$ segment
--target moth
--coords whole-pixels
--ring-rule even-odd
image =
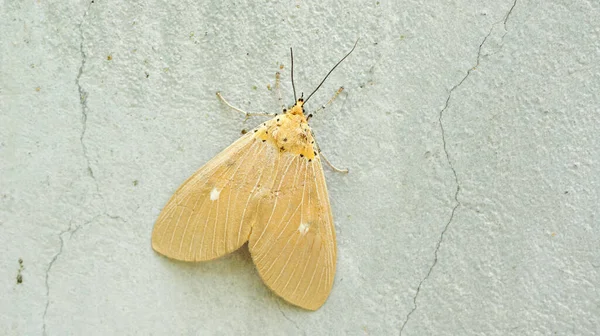
[[[316,310],[324,304],[332,289],[336,267],[336,242],[334,226],[326,184],[322,167],[322,159],[337,171],[348,172],[334,168],[321,153],[308,122],[313,114],[305,114],[305,105],[332,72],[356,48],[357,44],[332,68],[319,85],[306,99],[297,98],[293,78],[293,53],[291,49],[291,75],[295,104],[287,109],[282,105],[282,114],[248,113],[231,105],[217,92],[218,97],[230,107],[246,116],[268,115],[272,118],[246,133],[199,169],[180,186],[164,207],[157,220],[152,233],[152,246],[155,251],[172,259],[194,262],[213,260],[234,251],[247,242],[252,259],[264,283],[280,297],[292,304],[308,310]],[[332,102],[344,88],[340,88],[329,102],[315,112],[321,111]],[[276,87],[281,104],[279,89],[280,76],[276,73]]]

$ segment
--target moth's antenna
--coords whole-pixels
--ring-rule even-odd
[[[353,47],[337,64],[329,71],[325,77],[313,92],[309,95],[307,99],[305,99],[305,103],[309,100],[312,95],[319,89],[324,82],[337,66],[349,56],[354,50],[357,44],[359,39],[358,38]]]
[[[293,73],[294,75],[293,55],[293,51],[291,47],[290,49],[291,57],[291,78],[294,95],[294,102],[296,102],[297,101],[295,87],[294,82],[294,78]]]

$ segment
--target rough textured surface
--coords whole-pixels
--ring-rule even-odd
[[[596,0],[550,1],[364,1],[196,3],[145,0],[133,2],[97,1],[3,1],[0,8],[0,183],[0,329],[4,335],[226,334],[479,335],[591,335],[600,333],[600,45],[600,5]],[[332,295],[320,310],[313,313],[294,308],[271,294],[259,279],[245,247],[230,256],[203,265],[171,262],[150,250],[150,233],[158,213],[176,187],[201,165],[259,120],[245,120],[216,100],[217,89],[240,108],[268,112],[278,108],[274,92],[267,89],[281,63],[286,102],[293,103],[289,77],[289,46],[295,47],[297,90],[308,93],[360,35],[358,49],[330,78],[309,104],[314,108],[325,102],[341,84],[347,89],[330,109],[310,122],[324,150],[336,164],[350,168],[350,175],[326,172],[338,237],[338,271]]]

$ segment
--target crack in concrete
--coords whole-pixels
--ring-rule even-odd
[[[80,81],[86,62],[87,56],[84,50],[84,41],[83,26],[85,22],[85,18],[91,7],[94,1],[91,1],[86,9],[80,22],[77,27],[80,37],[79,51],[82,58],[75,81],[78,90],[81,109],[81,116],[82,130],[79,138],[85,160],[86,160],[88,173],[94,181],[96,192],[102,197],[99,192],[99,187],[92,169],[87,147],[85,144],[84,139],[87,129],[87,121],[88,113],[87,99],[88,93],[83,88]],[[102,215],[97,215],[90,220],[77,227],[73,228],[71,221],[66,229],[59,232],[58,236],[60,240],[60,246],[58,250],[53,256],[46,269],[45,277],[46,297],[46,302],[42,318],[42,331],[43,335],[47,335],[47,330],[46,319],[50,303],[50,292],[49,279],[51,270],[58,259],[63,252],[65,241],[64,235],[68,233],[71,236],[80,229],[86,226]],[[111,218],[121,218],[117,216],[106,215]]]
[[[63,251],[64,243],[63,234],[71,231],[71,223],[69,223],[69,227],[65,230],[61,231],[58,235],[60,240],[60,247],[57,253],[53,257],[47,267],[45,276],[46,296],[46,303],[42,319],[43,323],[42,329],[43,335],[47,335],[46,322],[46,318],[50,302],[49,274],[54,264],[60,255]]]
[[[514,0],[514,1],[511,7],[504,17],[503,20],[501,20],[493,24],[493,26],[497,24],[502,23],[504,32],[501,38],[500,39],[500,43],[499,50],[491,55],[495,54],[501,50],[504,43],[504,39],[508,32],[507,27],[507,23],[517,3],[517,0]]]
[[[100,191],[100,188],[92,167],[92,160],[89,155],[89,152],[84,140],[87,132],[88,127],[87,123],[88,119],[88,111],[89,109],[87,104],[88,92],[83,87],[80,82],[87,60],[87,55],[84,50],[84,44],[85,40],[83,26],[85,23],[85,18],[88,14],[91,7],[94,1],[92,0],[85,11],[81,21],[77,27],[79,32],[80,39],[79,50],[81,57],[81,61],[75,81],[78,91],[81,110],[81,123],[82,127],[79,139],[83,155],[86,163],[88,175],[92,178],[94,184],[95,194],[100,198],[106,213],[106,202]]]
[[[279,310],[285,319],[289,321],[295,326],[297,330],[302,331],[299,327],[299,326],[296,321],[295,321],[288,317],[285,313],[281,308],[280,303],[277,304]]]
[[[455,85],[451,88],[449,92],[443,108],[439,111],[438,121],[440,128],[442,137],[443,149],[449,166],[452,172],[456,186],[454,194],[454,200],[455,204],[452,208],[449,220],[446,222],[437,242],[434,252],[434,259],[426,275],[418,284],[413,300],[413,307],[406,316],[401,326],[399,335],[401,335],[404,329],[409,321],[411,316],[418,309],[417,300],[423,284],[430,276],[438,262],[438,254],[445,235],[451,224],[455,215],[457,209],[461,204],[458,198],[461,189],[456,169],[452,163],[450,154],[447,148],[447,144],[445,130],[442,120],[445,112],[447,110],[454,91],[463,84],[470,75],[480,64],[482,49],[485,43],[492,33],[495,25],[499,23],[503,23],[505,32],[502,37],[502,40],[507,33],[506,28],[506,24],[518,1],[514,0],[513,4],[502,20],[493,23],[488,33],[483,39],[479,46],[475,65],[467,70],[464,77]]]
[[[504,28],[506,31],[506,26],[507,22],[515,7],[517,3],[517,0],[514,0],[514,1],[511,8],[509,10],[505,16],[503,22]]]
[[[111,215],[107,213],[102,213],[104,214],[97,215],[80,225],[73,228],[72,219],[69,223],[68,227],[60,232],[59,232],[58,236],[60,240],[60,245],[59,250],[55,253],[47,267],[45,275],[46,297],[46,303],[42,319],[43,325],[42,327],[43,335],[47,335],[46,318],[50,303],[50,292],[49,279],[52,268],[64,250],[65,239],[63,235],[69,234],[69,239],[77,232],[81,229],[86,227],[95,221],[99,218],[103,216],[114,220],[118,220],[126,223],[128,221],[123,218],[119,216]]]
[[[88,154],[88,150],[84,140],[87,129],[88,110],[87,101],[88,94],[81,85],[80,80],[87,60],[87,56],[84,50],[84,42],[85,40],[83,30],[83,25],[85,22],[85,17],[90,9],[92,2],[88,6],[78,27],[80,38],[80,42],[79,49],[81,57],[81,63],[75,80],[78,90],[81,109],[81,116],[82,130],[80,136],[80,141],[82,149],[87,165],[88,174],[93,178],[96,185],[98,191],[98,187],[91,164],[91,161]]]

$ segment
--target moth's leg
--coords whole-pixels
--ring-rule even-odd
[[[276,76],[275,86],[275,90],[278,98],[278,102],[280,106],[280,111],[284,111],[286,110],[286,106],[284,105],[282,96],[281,92],[280,77],[280,72],[276,72],[275,78]]]
[[[315,111],[307,116],[307,120],[309,120],[314,115],[318,113],[320,113],[334,101],[344,89],[343,87],[340,87],[335,93],[331,99],[325,104],[323,105]]]
[[[349,173],[349,169],[346,168],[342,169],[336,167],[325,157],[321,151],[319,151],[319,152],[321,156],[324,160],[330,167],[330,168],[336,172],[348,174],[346,173]]]
[[[246,121],[249,117],[256,116],[274,116],[277,114],[271,113],[266,113],[262,112],[256,113],[247,112],[232,105],[223,98],[220,92],[215,93],[219,99],[229,107],[234,110],[239,112],[245,115],[246,119]]]
[[[313,131],[311,128],[311,133],[313,138],[315,142],[315,146],[317,150],[320,155],[330,168],[336,172],[343,173],[349,173],[349,169],[345,168],[344,169],[340,169],[334,166],[323,154],[317,141]]]

